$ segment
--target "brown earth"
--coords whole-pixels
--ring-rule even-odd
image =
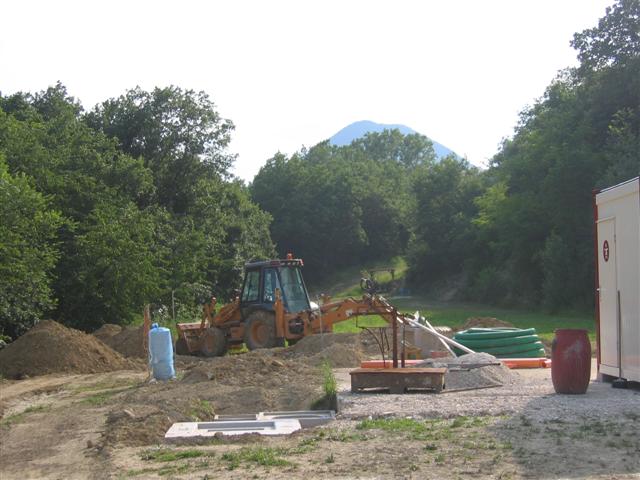
[[[40,322],[26,333],[0,351],[0,374],[9,378],[18,378],[55,373],[96,373],[139,368],[139,364],[125,358],[92,336],[50,320],[45,320]]]
[[[258,351],[216,359],[178,360],[191,368],[180,370],[180,381],[149,383],[142,372],[125,371],[90,375],[47,375],[22,381],[0,380],[0,401],[7,402],[6,416],[0,420],[0,466],[2,479],[108,479],[131,478],[152,479],[253,478],[296,479],[321,478],[422,478],[535,479],[560,478],[604,480],[637,478],[640,468],[638,425],[638,393],[592,383],[585,398],[553,395],[549,371],[520,371],[516,384],[495,389],[434,395],[350,394],[339,385],[343,399],[348,397],[366,413],[352,418],[345,407],[338,420],[325,426],[275,438],[245,436],[175,444],[164,442],[161,436],[173,419],[209,419],[213,413],[253,413],[245,408],[258,405],[285,405],[287,397],[298,396],[291,404],[293,409],[306,393],[297,388],[303,381],[318,383],[317,371],[299,360],[282,359],[285,348],[273,351]],[[500,394],[505,406],[517,401],[520,410],[482,414],[462,413],[461,405],[495,401]],[[262,390],[288,378],[288,382],[271,396]],[[582,417],[594,402],[608,407],[601,412],[592,408],[591,417]],[[251,374],[253,384],[242,388],[234,370],[245,379]],[[398,423],[363,426],[370,418]],[[195,368],[205,374],[199,382],[194,375]],[[550,404],[555,405],[559,418],[549,413]],[[438,400],[441,408],[432,408]]]
[[[104,334],[100,340],[125,357],[136,358],[147,358],[147,353],[143,346],[143,326],[136,327],[130,326],[126,326],[113,335],[108,335]],[[108,327],[111,331],[115,330],[111,327]]]
[[[105,343],[106,343],[106,340],[112,337],[122,331],[122,327],[118,325],[112,324],[105,324],[91,334],[94,336]]]
[[[495,318],[491,317],[472,317],[467,319],[467,320],[459,330],[465,330],[471,328],[481,328],[504,327],[511,328],[515,326],[512,323]]]
[[[277,353],[284,358],[297,359],[311,365],[320,365],[326,361],[334,368],[354,367],[359,365],[361,361],[368,357],[369,340],[356,333],[328,333],[324,334],[312,335],[301,339],[296,344]]]

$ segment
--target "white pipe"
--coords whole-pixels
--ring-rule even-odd
[[[438,331],[431,330],[425,326],[415,321],[405,317],[403,320],[407,322],[414,327],[418,327],[428,332],[442,340],[454,346],[467,353],[477,353],[465,346],[437,332]]]
[[[445,341],[438,337],[436,337],[446,349],[454,358],[458,356],[455,353],[451,348]],[[435,329],[425,317],[424,319],[424,323],[425,322],[427,327],[433,332],[438,333]],[[414,320],[417,321],[420,317],[419,312],[416,312],[414,316]]]

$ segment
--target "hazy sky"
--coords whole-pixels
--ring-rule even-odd
[[[231,150],[239,155],[234,171],[248,181],[277,150],[289,153],[326,139],[348,124],[358,120],[405,124],[441,143],[480,166],[496,152],[501,139],[512,134],[520,110],[540,97],[559,69],[576,64],[575,51],[568,45],[574,32],[595,26],[613,0],[356,1],[352,0],[242,1],[45,1],[5,0],[0,7],[0,90],[4,95],[20,91],[39,91],[60,80],[86,109],[137,85],[147,89],[172,84],[209,93],[221,115],[236,123]]]

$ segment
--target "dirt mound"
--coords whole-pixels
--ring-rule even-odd
[[[307,355],[309,356],[314,355],[333,345],[339,344],[356,348],[360,348],[360,338],[358,333],[327,333],[323,334],[317,334],[308,336],[301,339],[289,349],[297,354]]]
[[[102,341],[125,357],[138,358],[146,358],[147,354],[143,345],[143,326],[137,327],[128,326],[123,328],[119,332],[114,335],[101,339]]]
[[[495,318],[491,317],[472,317],[467,319],[467,320],[464,324],[459,330],[465,330],[471,328],[481,328],[504,327],[513,328],[514,326],[512,323]]]
[[[363,344],[360,334],[356,333],[327,333],[307,336],[291,347],[284,350],[279,354],[286,358],[296,358],[301,360],[310,365],[321,365],[326,359],[335,368],[358,367],[361,361],[367,357],[363,348]]]
[[[367,358],[359,349],[354,349],[344,345],[338,344],[332,344],[322,351],[306,359],[305,362],[312,365],[321,365],[325,360],[334,368],[338,368],[359,367],[361,362]]]
[[[164,433],[173,422],[212,420],[215,414],[250,414],[262,411],[301,410],[309,409],[322,395],[322,371],[302,360],[311,357],[283,358],[286,349],[254,350],[243,354],[206,359],[202,358],[195,362],[184,364],[186,369],[178,381],[148,383],[127,393],[109,419],[104,439],[108,444],[129,445],[147,445],[162,442]]]
[[[118,325],[112,324],[105,324],[91,334],[105,343],[110,338],[122,331],[122,327]]]
[[[0,374],[10,378],[21,378],[26,375],[31,376],[42,375],[52,373],[96,373],[127,369],[138,368],[137,364],[126,359],[91,335],[69,328],[50,320],[46,320],[39,323],[26,333],[0,351]]]

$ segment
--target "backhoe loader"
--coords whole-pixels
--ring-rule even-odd
[[[230,347],[239,347],[244,343],[249,350],[285,346],[285,340],[291,344],[308,335],[323,332],[332,332],[334,324],[359,315],[380,315],[390,324],[399,314],[383,297],[376,294],[373,283],[364,278],[361,285],[366,292],[361,299],[349,298],[334,302],[324,296],[321,306],[311,302],[302,276],[303,261],[288,254],[287,258],[245,263],[243,287],[234,301],[224,306],[216,313],[216,298],[204,306],[201,322],[177,324],[178,336],[176,344],[176,354],[200,354],[208,357],[224,355]]]

